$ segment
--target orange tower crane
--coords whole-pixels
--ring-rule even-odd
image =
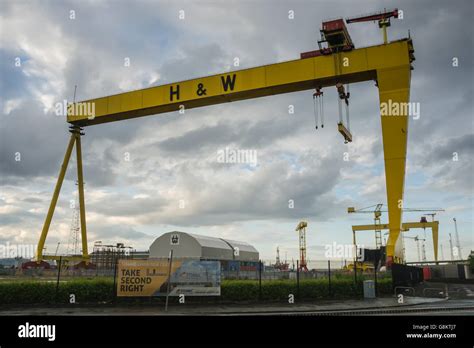
[[[299,233],[299,243],[300,257],[298,270],[303,271],[308,271],[307,265],[306,252],[306,234],[307,222],[305,221],[300,221],[295,230]]]

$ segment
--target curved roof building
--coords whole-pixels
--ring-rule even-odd
[[[178,231],[174,231],[163,234],[159,237],[150,245],[149,258],[168,258],[171,248],[173,251],[173,258],[195,258],[205,260],[226,260],[249,261],[259,261],[259,252],[248,243],[220,238],[199,235]]]

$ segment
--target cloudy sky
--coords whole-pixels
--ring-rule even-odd
[[[449,233],[454,233],[453,216],[457,219],[464,256],[474,247],[473,216],[474,105],[473,100],[473,1],[192,1],[52,1],[0,0],[0,185],[0,244],[37,244],[69,135],[65,118],[54,114],[55,103],[72,99],[77,84],[77,101],[211,74],[300,58],[298,53],[316,49],[321,21],[397,7],[405,12],[403,20],[393,20],[388,39],[407,37],[409,29],[414,42],[416,59],[411,83],[411,100],[420,103],[421,117],[410,121],[405,202],[406,208],[445,208],[439,215],[441,252],[449,260]],[[298,256],[295,226],[302,219],[308,220],[308,259],[322,261],[325,244],[352,242],[351,224],[373,223],[371,214],[347,215],[347,206],[363,207],[386,202],[378,95],[372,81],[351,86],[351,129],[355,140],[347,146],[336,129],[338,115],[335,87],[325,93],[326,128],[315,130],[312,90],[190,110],[181,115],[177,112],[85,128],[83,151],[89,247],[98,239],[106,243],[122,242],[144,251],[156,237],[173,229],[250,242],[257,247],[263,259],[274,259],[276,246],[290,259]],[[76,199],[75,159],[73,155],[47,240],[47,252],[53,252],[60,240],[60,253],[67,250],[73,213],[69,202]],[[376,23],[351,24],[349,30],[357,48],[381,43],[382,37]],[[217,152],[226,148],[256,150],[258,166],[217,163]],[[408,261],[418,260],[414,240],[406,240]],[[365,246],[375,246],[372,232],[357,237]],[[405,214],[405,221],[418,221],[421,213]],[[433,259],[431,238],[427,238],[427,259]],[[424,231],[410,231],[410,235],[424,237]],[[288,105],[294,105],[295,114],[288,114]],[[349,152],[349,161],[343,161],[344,152]],[[288,19],[288,11],[294,11],[294,19]],[[232,66],[237,56],[241,66]],[[294,209],[289,208],[289,200],[294,200]],[[185,19],[178,18],[182,9]]]

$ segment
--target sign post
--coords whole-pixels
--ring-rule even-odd
[[[156,296],[167,297],[184,295],[187,296],[220,296],[221,292],[220,285],[220,262],[194,259],[182,259],[176,258],[174,252],[169,254],[169,258],[159,259],[137,260],[119,260],[117,271],[116,288],[118,297],[145,297]]]
[[[166,297],[165,312],[167,312],[168,308],[168,301],[170,289],[171,281],[171,269],[172,263],[173,251],[171,248],[169,256],[169,264],[168,277],[167,292]]]

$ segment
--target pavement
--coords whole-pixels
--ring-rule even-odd
[[[405,296],[403,304],[398,303],[397,298],[383,298],[363,300],[313,301],[298,304],[278,303],[218,304],[198,304],[194,303],[182,304],[173,303],[165,313],[164,303],[156,304],[123,304],[86,306],[78,304],[62,307],[18,307],[0,308],[0,316],[24,315],[45,316],[50,315],[79,316],[83,315],[104,316],[145,316],[178,315],[191,316],[226,315],[368,315],[419,314],[424,312],[429,315],[438,313],[446,315],[456,313],[460,315],[474,315],[474,300],[450,300],[435,298],[409,297]]]

